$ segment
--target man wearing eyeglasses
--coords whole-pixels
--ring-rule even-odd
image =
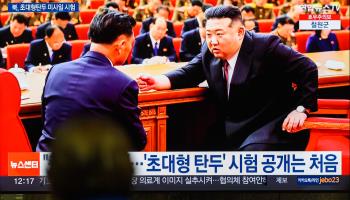
[[[45,31],[45,38],[32,41],[30,45],[30,49],[25,62],[26,69],[30,72],[39,72],[48,71],[52,65],[61,63],[71,61],[71,52],[72,48],[70,44],[65,43],[64,33],[60,27],[54,25],[48,27]]]

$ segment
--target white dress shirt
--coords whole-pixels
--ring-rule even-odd
[[[227,92],[229,98],[230,86],[230,85],[234,71],[236,64],[239,52],[239,50],[238,50],[235,55],[228,60],[226,61],[229,63],[228,68],[228,75],[227,88]],[[225,76],[224,67],[223,69],[223,74],[225,80]]]

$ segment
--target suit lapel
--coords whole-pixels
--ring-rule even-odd
[[[46,65],[47,63],[51,63],[51,59],[49,53],[48,48],[44,39],[43,40],[41,43],[42,48],[41,46],[42,50],[43,48],[43,52],[41,52],[41,55],[39,55],[45,57],[46,61],[46,63],[41,63],[42,65]]]
[[[253,59],[253,53],[250,52],[253,50],[253,42],[251,34],[252,33],[246,32],[245,35],[241,48],[240,48],[238,56],[234,70],[233,76],[231,80],[230,87],[230,93],[229,91],[230,96],[229,100],[231,101],[235,92],[235,88],[240,85],[241,85],[246,82],[251,66]]]
[[[200,46],[198,47],[201,48],[202,44],[201,45],[201,40],[200,35],[198,27],[195,32],[196,34],[195,35],[195,39],[196,45]]]
[[[150,37],[150,33],[147,33],[146,40],[146,44],[148,49],[148,53],[149,52],[151,53],[147,54],[151,56],[148,56],[148,58],[154,56],[153,53],[153,49],[152,42]]]

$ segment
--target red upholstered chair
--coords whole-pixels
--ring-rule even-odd
[[[14,75],[4,69],[0,69],[0,129],[0,176],[6,176],[7,172],[8,152],[32,152],[31,146],[29,141],[25,130],[19,117],[20,104],[21,100],[21,93],[19,85],[17,80]]]
[[[10,13],[8,12],[1,12],[0,15],[0,19],[3,26],[4,26],[4,25],[8,19],[10,15]]]
[[[99,7],[104,5],[104,0],[91,0],[90,4],[90,8],[93,9],[98,9]]]
[[[90,23],[92,20],[97,10],[95,9],[87,9],[85,10],[81,10],[80,12],[80,16],[82,20],[82,24],[90,24]]]
[[[274,19],[261,19],[257,20],[257,21],[259,25],[259,28],[260,32],[265,33],[271,32],[272,26],[274,22]]]
[[[217,0],[204,0],[204,3],[210,4],[214,6],[218,5],[217,4]]]
[[[342,50],[349,50],[350,48],[349,41],[350,43],[349,39],[350,35],[350,30],[342,30],[338,31],[334,31],[334,32],[336,35],[339,45],[339,49]]]
[[[141,26],[142,26],[142,22],[137,22],[133,29],[134,35],[136,37],[140,34]]]
[[[348,175],[350,174],[350,138],[349,140],[350,132],[350,100],[338,99],[318,99],[318,111],[311,114],[319,116],[324,114],[331,115],[335,114],[338,115],[345,115],[345,118],[336,118],[314,117],[310,117],[305,121],[304,127],[310,129],[310,135],[309,142],[306,148],[306,151],[342,151],[342,173]]]
[[[31,29],[32,33],[32,37],[35,39],[36,38],[37,26],[30,26],[32,27],[28,27]]]
[[[301,53],[305,53],[306,51],[306,44],[309,36],[315,33],[313,32],[315,31],[303,31],[299,32],[296,32],[295,34],[296,40],[298,47],[298,51]]]
[[[350,132],[350,128],[349,126],[350,122],[350,118],[331,118],[315,117],[311,117],[306,120],[304,126],[310,130],[310,135],[309,142],[306,148],[306,151],[342,151],[342,175],[350,175],[350,138],[349,140]]]
[[[345,29],[349,27],[350,25],[350,17],[346,16],[348,17],[341,17],[341,27],[343,27]]]
[[[174,23],[173,26],[174,26],[174,30],[176,34],[177,37],[181,37],[181,32],[183,27],[183,23]]]
[[[91,24],[78,24],[80,25],[75,25],[75,27],[79,40],[88,40],[88,32],[90,25]]]
[[[275,17],[278,17],[279,16],[280,8],[278,7],[274,7],[273,10]]]
[[[29,51],[29,46],[31,45],[27,43],[25,44],[19,44],[11,45],[7,46],[7,69],[11,68],[16,64],[18,64],[18,66],[24,68],[24,62],[27,55]]]
[[[346,13],[349,8],[349,6],[341,6],[340,8],[340,12],[342,16],[346,16]]]
[[[173,38],[173,44],[176,52],[177,58],[177,60],[181,60],[180,59],[179,55],[181,46],[182,38]]]
[[[69,42],[72,46],[72,60],[74,60],[80,57],[81,54],[83,50],[85,44],[91,41],[87,40],[72,40],[74,41],[69,41]]]

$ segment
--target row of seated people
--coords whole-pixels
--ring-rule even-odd
[[[140,64],[156,64],[179,61],[189,61],[198,54],[205,38],[205,19],[202,20],[200,28],[186,32],[183,39],[173,38],[166,36],[166,21],[162,18],[155,18],[151,23],[150,28],[150,32],[143,34],[136,38],[130,59],[131,63]],[[18,61],[21,57],[20,53],[14,49],[11,54],[9,50],[9,55],[7,68],[13,67],[15,63],[25,66],[28,71],[38,71],[49,70],[48,66],[75,59],[85,54],[90,48],[90,44],[89,40],[77,41],[78,43],[71,42],[73,49],[70,44],[65,43],[64,35],[60,27],[56,26],[49,26],[46,31],[45,39],[34,40],[23,52],[22,61]],[[340,50],[349,49],[349,46],[340,49],[336,33],[345,36],[340,40],[346,43],[349,41],[349,31],[340,31],[335,33],[328,31],[316,31],[316,33],[310,35],[307,41],[307,52]],[[294,28],[287,26],[291,24],[286,24],[277,30],[284,32]],[[10,57],[16,57],[18,62],[10,61]]]
[[[137,21],[141,22],[150,17],[154,17],[157,13],[157,10],[161,5],[169,7],[169,13],[166,18],[173,21],[171,22],[179,22],[183,23],[185,20],[197,16],[200,12],[204,11],[212,5],[218,4],[231,5],[236,5],[242,8],[244,6],[250,6],[254,11],[254,19],[273,19],[278,16],[286,14],[296,5],[301,5],[305,4],[305,0],[292,0],[279,7],[275,7],[272,13],[270,7],[280,1],[272,0],[269,1],[265,0],[258,0],[254,3],[249,3],[238,0],[222,0],[206,3],[204,3],[200,0],[177,0],[176,3],[175,11],[170,0],[155,0],[141,1],[140,6],[133,10],[130,4],[134,5],[134,2],[123,0],[109,0],[109,2],[117,3],[119,12],[125,12],[134,17]],[[79,12],[71,13],[71,24],[89,24],[93,15],[96,10],[85,10],[86,6],[81,5],[81,16]],[[48,13],[24,13],[28,18],[28,26],[37,26],[51,20],[52,14]],[[331,0],[319,0],[319,4],[314,4],[318,6],[333,5],[339,5],[339,2],[334,2]],[[8,25],[13,14],[6,13],[0,14],[0,15],[4,15],[2,20],[4,25]],[[348,6],[342,6],[337,13],[345,16],[349,16],[349,11]],[[188,8],[186,9],[181,9],[185,4]],[[63,0],[67,2],[71,0]],[[101,3],[105,1],[100,0]],[[103,4],[97,4],[102,6]],[[182,10],[181,12],[177,10]],[[259,6],[264,5],[266,6]]]

